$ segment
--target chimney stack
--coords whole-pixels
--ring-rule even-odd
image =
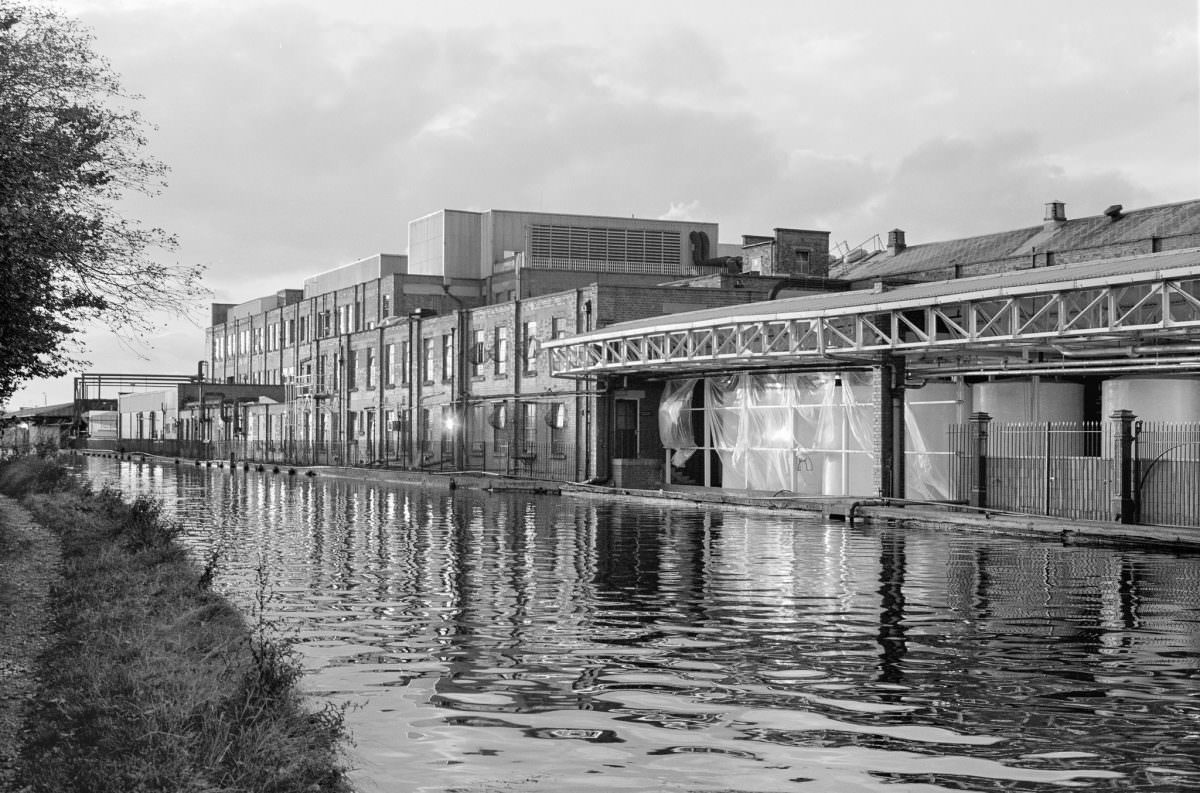
[[[888,232],[888,240],[887,244],[888,250],[891,255],[895,255],[906,248],[905,233],[903,230],[897,228]]]
[[[1054,222],[1054,223],[1066,221],[1065,204],[1061,201],[1052,201],[1045,204],[1045,222],[1049,223]]]

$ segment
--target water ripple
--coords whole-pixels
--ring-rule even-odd
[[[363,790],[411,791],[636,790],[712,791],[871,790],[1183,790],[1200,782],[1200,561],[1161,554],[1061,546],[1019,539],[827,525],[743,512],[513,494],[429,493],[420,489],[98,460],[86,462],[85,476],[163,498],[198,555],[220,550],[216,586],[249,607],[261,568],[271,589],[268,615],[293,629],[314,695],[357,704],[350,714]]]

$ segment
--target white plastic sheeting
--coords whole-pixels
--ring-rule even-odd
[[[906,391],[905,400],[906,456],[905,462],[906,498],[920,500],[944,500],[950,498],[950,471],[955,459],[950,447],[949,430],[951,426],[964,420],[968,411],[962,406],[964,393],[957,383],[937,383]]]
[[[721,487],[728,488],[815,494],[870,493],[874,453],[872,439],[874,405],[871,398],[874,375],[870,372],[844,372],[840,377],[832,373],[788,374],[738,374],[704,379],[704,439],[695,438],[691,409],[694,388],[702,381],[686,380],[668,383],[659,412],[661,436],[665,447],[673,450],[672,465],[683,466],[698,447],[715,450],[721,462]]]
[[[661,399],[658,417],[661,442],[665,448],[673,450],[671,465],[678,467],[683,467],[696,451],[697,440],[694,436],[692,421],[692,405],[694,388],[699,381],[696,377],[681,380],[667,381]]]
[[[722,488],[818,495],[872,495],[876,491],[872,479],[875,456],[873,433],[876,405],[873,398],[876,373],[869,371],[844,371],[839,374],[831,372],[775,374],[733,374],[717,377],[667,382],[659,409],[659,427],[663,445],[672,451],[671,465],[682,468],[699,449],[712,449],[720,459]],[[945,459],[945,426],[931,426],[926,410],[906,410],[909,497],[925,499],[947,498],[949,491],[948,463]],[[704,388],[703,438],[695,437],[693,414],[694,388]]]

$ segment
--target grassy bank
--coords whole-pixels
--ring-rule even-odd
[[[16,789],[35,791],[241,791],[284,793],[295,791],[347,791],[343,751],[346,738],[340,709],[311,710],[297,689],[300,669],[289,645],[259,619],[250,622],[207,586],[211,573],[190,561],[176,539],[177,529],[162,519],[158,503],[144,498],[127,503],[114,491],[93,492],[77,486],[55,464],[28,458],[0,466],[0,491],[20,497],[38,521],[60,535],[63,548],[63,582],[53,594],[55,637],[39,663],[41,690],[26,723],[32,729],[18,765]]]

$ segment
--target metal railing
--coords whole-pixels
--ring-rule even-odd
[[[1138,493],[1139,522],[1165,525],[1200,526],[1200,422],[1136,422],[1135,427],[1135,454],[1134,479]]]
[[[385,443],[360,441],[319,443],[269,440],[263,441],[205,441],[170,439],[128,439],[109,441],[84,440],[79,447],[97,450],[203,460],[235,461],[241,463],[299,466],[316,465],[390,467],[412,470],[433,471],[471,470],[518,477],[568,481],[573,476],[573,449],[557,434],[546,432],[514,442],[506,433],[469,444],[462,467],[455,462],[455,443],[449,438],[418,442],[418,448],[410,452],[404,443],[389,438]]]
[[[956,500],[989,508],[1072,519],[1119,520],[1121,515],[1122,457],[1118,441],[1119,421],[1089,422],[988,423],[983,434],[975,424],[958,424],[949,426],[949,446],[955,459],[951,468],[951,496]],[[1200,422],[1136,422],[1129,476],[1135,523],[1200,527]]]

